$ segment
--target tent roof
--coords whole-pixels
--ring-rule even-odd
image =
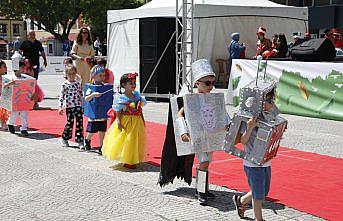
[[[308,21],[308,11],[307,7],[295,7],[282,5],[271,2],[267,0],[194,0],[195,3],[194,18],[209,17],[243,16],[258,16],[281,17],[299,19]],[[109,10],[107,13],[108,23],[112,23],[139,18],[160,17],[175,17],[176,11],[176,0],[152,0],[152,1],[136,9],[116,10]],[[182,4],[182,0],[179,0],[179,4]]]

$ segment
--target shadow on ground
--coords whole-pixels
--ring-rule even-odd
[[[235,206],[232,200],[233,195],[242,195],[242,194],[235,192],[220,191],[216,190],[211,190],[211,191],[215,196],[215,198],[211,199],[210,198],[207,206],[218,209],[220,211],[226,212],[235,210]],[[195,188],[189,187],[182,187],[172,191],[167,191],[162,194],[169,195],[171,195],[179,197],[181,197],[189,199],[196,200],[197,198],[195,195]],[[272,210],[276,215],[277,213],[278,215],[277,210],[284,210],[286,206],[268,201],[265,201],[263,205],[263,209],[267,209]],[[247,210],[252,209],[251,205],[247,205]],[[246,217],[243,219],[248,220],[253,220],[253,219]]]

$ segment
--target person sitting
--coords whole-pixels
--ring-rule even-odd
[[[258,39],[257,46],[256,55],[252,58],[256,59],[258,55],[263,55],[263,51],[264,52],[271,49],[272,45],[271,39],[265,38],[266,28],[262,27],[259,27],[257,34]]]

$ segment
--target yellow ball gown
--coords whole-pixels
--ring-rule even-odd
[[[139,92],[134,91],[134,98],[133,100],[127,97],[123,94],[118,93],[114,96],[113,107],[114,110],[121,113],[120,121],[123,128],[121,131],[118,129],[118,125],[116,120],[107,131],[104,138],[102,149],[102,154],[109,160],[116,160],[121,163],[133,165],[145,161],[146,155],[146,135],[145,126],[143,118],[141,106],[145,105],[146,101],[144,97],[140,96]]]

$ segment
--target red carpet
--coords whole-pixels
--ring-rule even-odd
[[[287,148],[281,148],[277,156],[272,163],[272,178],[271,191],[268,199],[305,212],[330,220],[342,220],[343,197],[343,160],[337,158],[299,151]],[[223,152],[216,152],[213,157],[213,161],[210,167],[210,182],[216,185],[224,186],[241,191],[246,192],[248,189],[246,178],[244,173],[241,159],[229,155]],[[59,116],[56,110],[41,110],[29,112],[29,126],[43,133],[58,135],[62,133],[65,122],[65,116]],[[165,126],[157,123],[147,122],[148,145],[148,162],[159,166],[165,133]],[[98,145],[97,134],[95,139],[91,142],[93,146]]]

